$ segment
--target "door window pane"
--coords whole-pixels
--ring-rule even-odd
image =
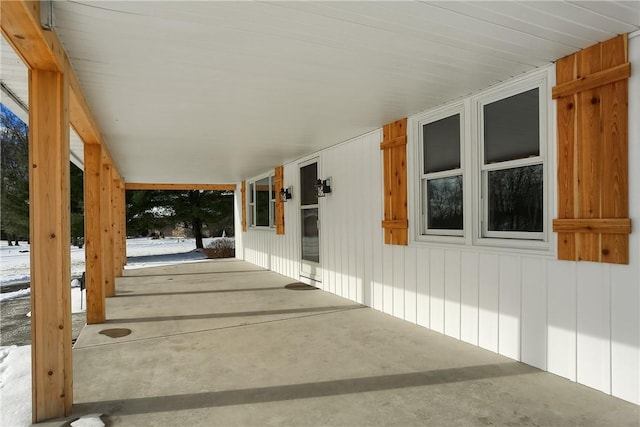
[[[510,231],[543,232],[543,164],[530,166],[492,171],[488,171],[488,212],[489,220],[488,227],[489,231]]]
[[[462,176],[453,176],[444,178],[434,179],[427,180],[427,197],[428,201],[427,218],[427,229],[452,230],[463,230],[463,199]]]
[[[315,187],[317,180],[317,163],[312,163],[306,166],[305,166],[300,169],[301,186],[301,205],[314,205],[318,203],[318,199],[316,193]]]
[[[538,156],[540,139],[539,128],[539,89],[537,88],[488,104],[484,105],[484,154],[485,164],[493,163]]]
[[[313,262],[319,263],[319,243],[318,220],[318,208],[312,208],[310,209],[301,209],[302,217],[302,259]]]
[[[430,123],[423,125],[423,138],[424,174],[460,168],[460,114],[452,116]]]

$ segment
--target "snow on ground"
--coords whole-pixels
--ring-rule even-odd
[[[3,301],[28,296],[30,295],[30,290],[28,289],[22,289],[12,292],[0,293],[0,302]]]
[[[31,426],[31,346],[6,346],[0,348],[0,426],[12,427]]]
[[[191,238],[171,238],[153,240],[146,238],[127,239],[127,255],[128,259],[126,269],[154,266],[203,259],[204,255],[200,252],[195,252],[195,239]],[[20,242],[20,246],[8,246],[8,241],[0,241],[0,287],[29,281],[30,269],[30,245],[25,242]],[[85,253],[84,248],[80,249],[74,246],[70,247],[71,255],[71,277],[79,277],[85,270]],[[22,289],[14,292],[8,292],[0,294],[0,301],[29,296],[29,289]],[[203,241],[205,247],[214,240],[219,238],[208,238]]]
[[[104,427],[105,425],[100,418],[102,414],[90,414],[81,417],[75,421],[70,423],[71,427]]]
[[[31,426],[31,346],[0,346],[0,426],[7,427]],[[202,259],[202,253],[193,251],[196,240],[172,238],[154,240],[142,239],[127,239],[128,269]],[[9,247],[6,241],[1,241],[0,246],[0,286],[29,280],[29,252],[21,252],[29,249],[28,244],[21,242],[19,247]],[[75,279],[72,283],[72,312],[85,311],[84,292],[80,292],[79,281]],[[72,263],[72,276],[80,275],[84,269],[84,249],[71,247]],[[91,427],[104,425],[99,418],[100,414],[92,414],[74,422],[73,426]],[[29,289],[5,294],[17,294],[13,297],[29,296]],[[214,239],[205,239],[205,247]]]

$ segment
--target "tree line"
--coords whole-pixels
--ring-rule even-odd
[[[234,235],[233,217],[234,211],[232,192],[193,190],[189,191],[171,190],[137,190],[127,192],[126,196],[127,210],[127,234],[133,236],[148,236],[151,231],[161,233],[165,230],[173,230],[180,228],[196,239],[196,248],[203,248],[203,238],[209,236]]]
[[[151,233],[180,228],[188,235],[195,237],[197,249],[203,247],[203,236],[233,235],[233,193],[214,191],[127,191],[126,197],[127,207],[126,219],[127,227],[127,236],[147,236]],[[12,245],[29,240],[29,167],[28,127],[4,105],[0,104],[0,236]],[[84,231],[83,172],[75,164],[70,164],[70,210],[72,243],[81,245]]]

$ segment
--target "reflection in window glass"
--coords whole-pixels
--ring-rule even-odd
[[[270,183],[269,176],[255,182],[256,190],[256,226],[264,226],[268,227],[270,223],[269,207],[270,203]]]
[[[318,203],[318,200],[316,192],[315,187],[317,180],[317,163],[312,163],[306,166],[305,166],[300,169],[301,186],[301,205],[314,205]]]
[[[433,122],[423,125],[423,138],[424,174],[460,168],[460,114],[452,116]]]
[[[488,212],[489,220],[488,231],[508,231],[543,232],[543,166],[539,164],[530,166],[492,171],[488,171]]]
[[[318,263],[319,261],[319,243],[318,220],[318,208],[313,208],[309,209],[301,209],[302,217],[302,259],[305,260]]]
[[[539,89],[537,88],[488,104],[484,105],[484,158],[485,164],[489,164],[518,159],[522,159],[539,155],[539,143],[540,139],[539,126]]]
[[[427,218],[427,225],[428,229],[450,230],[463,230],[463,199],[462,176],[454,176],[443,178],[427,180],[427,197],[428,201]]]

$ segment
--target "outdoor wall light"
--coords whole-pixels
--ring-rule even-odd
[[[286,202],[291,199],[292,199],[292,187],[290,186],[287,188],[281,188],[280,192],[279,193],[280,197],[280,201],[285,202]]]
[[[316,185],[315,184],[317,198],[318,197],[324,197],[332,192],[331,185],[331,178],[328,178],[324,180],[318,179]]]

